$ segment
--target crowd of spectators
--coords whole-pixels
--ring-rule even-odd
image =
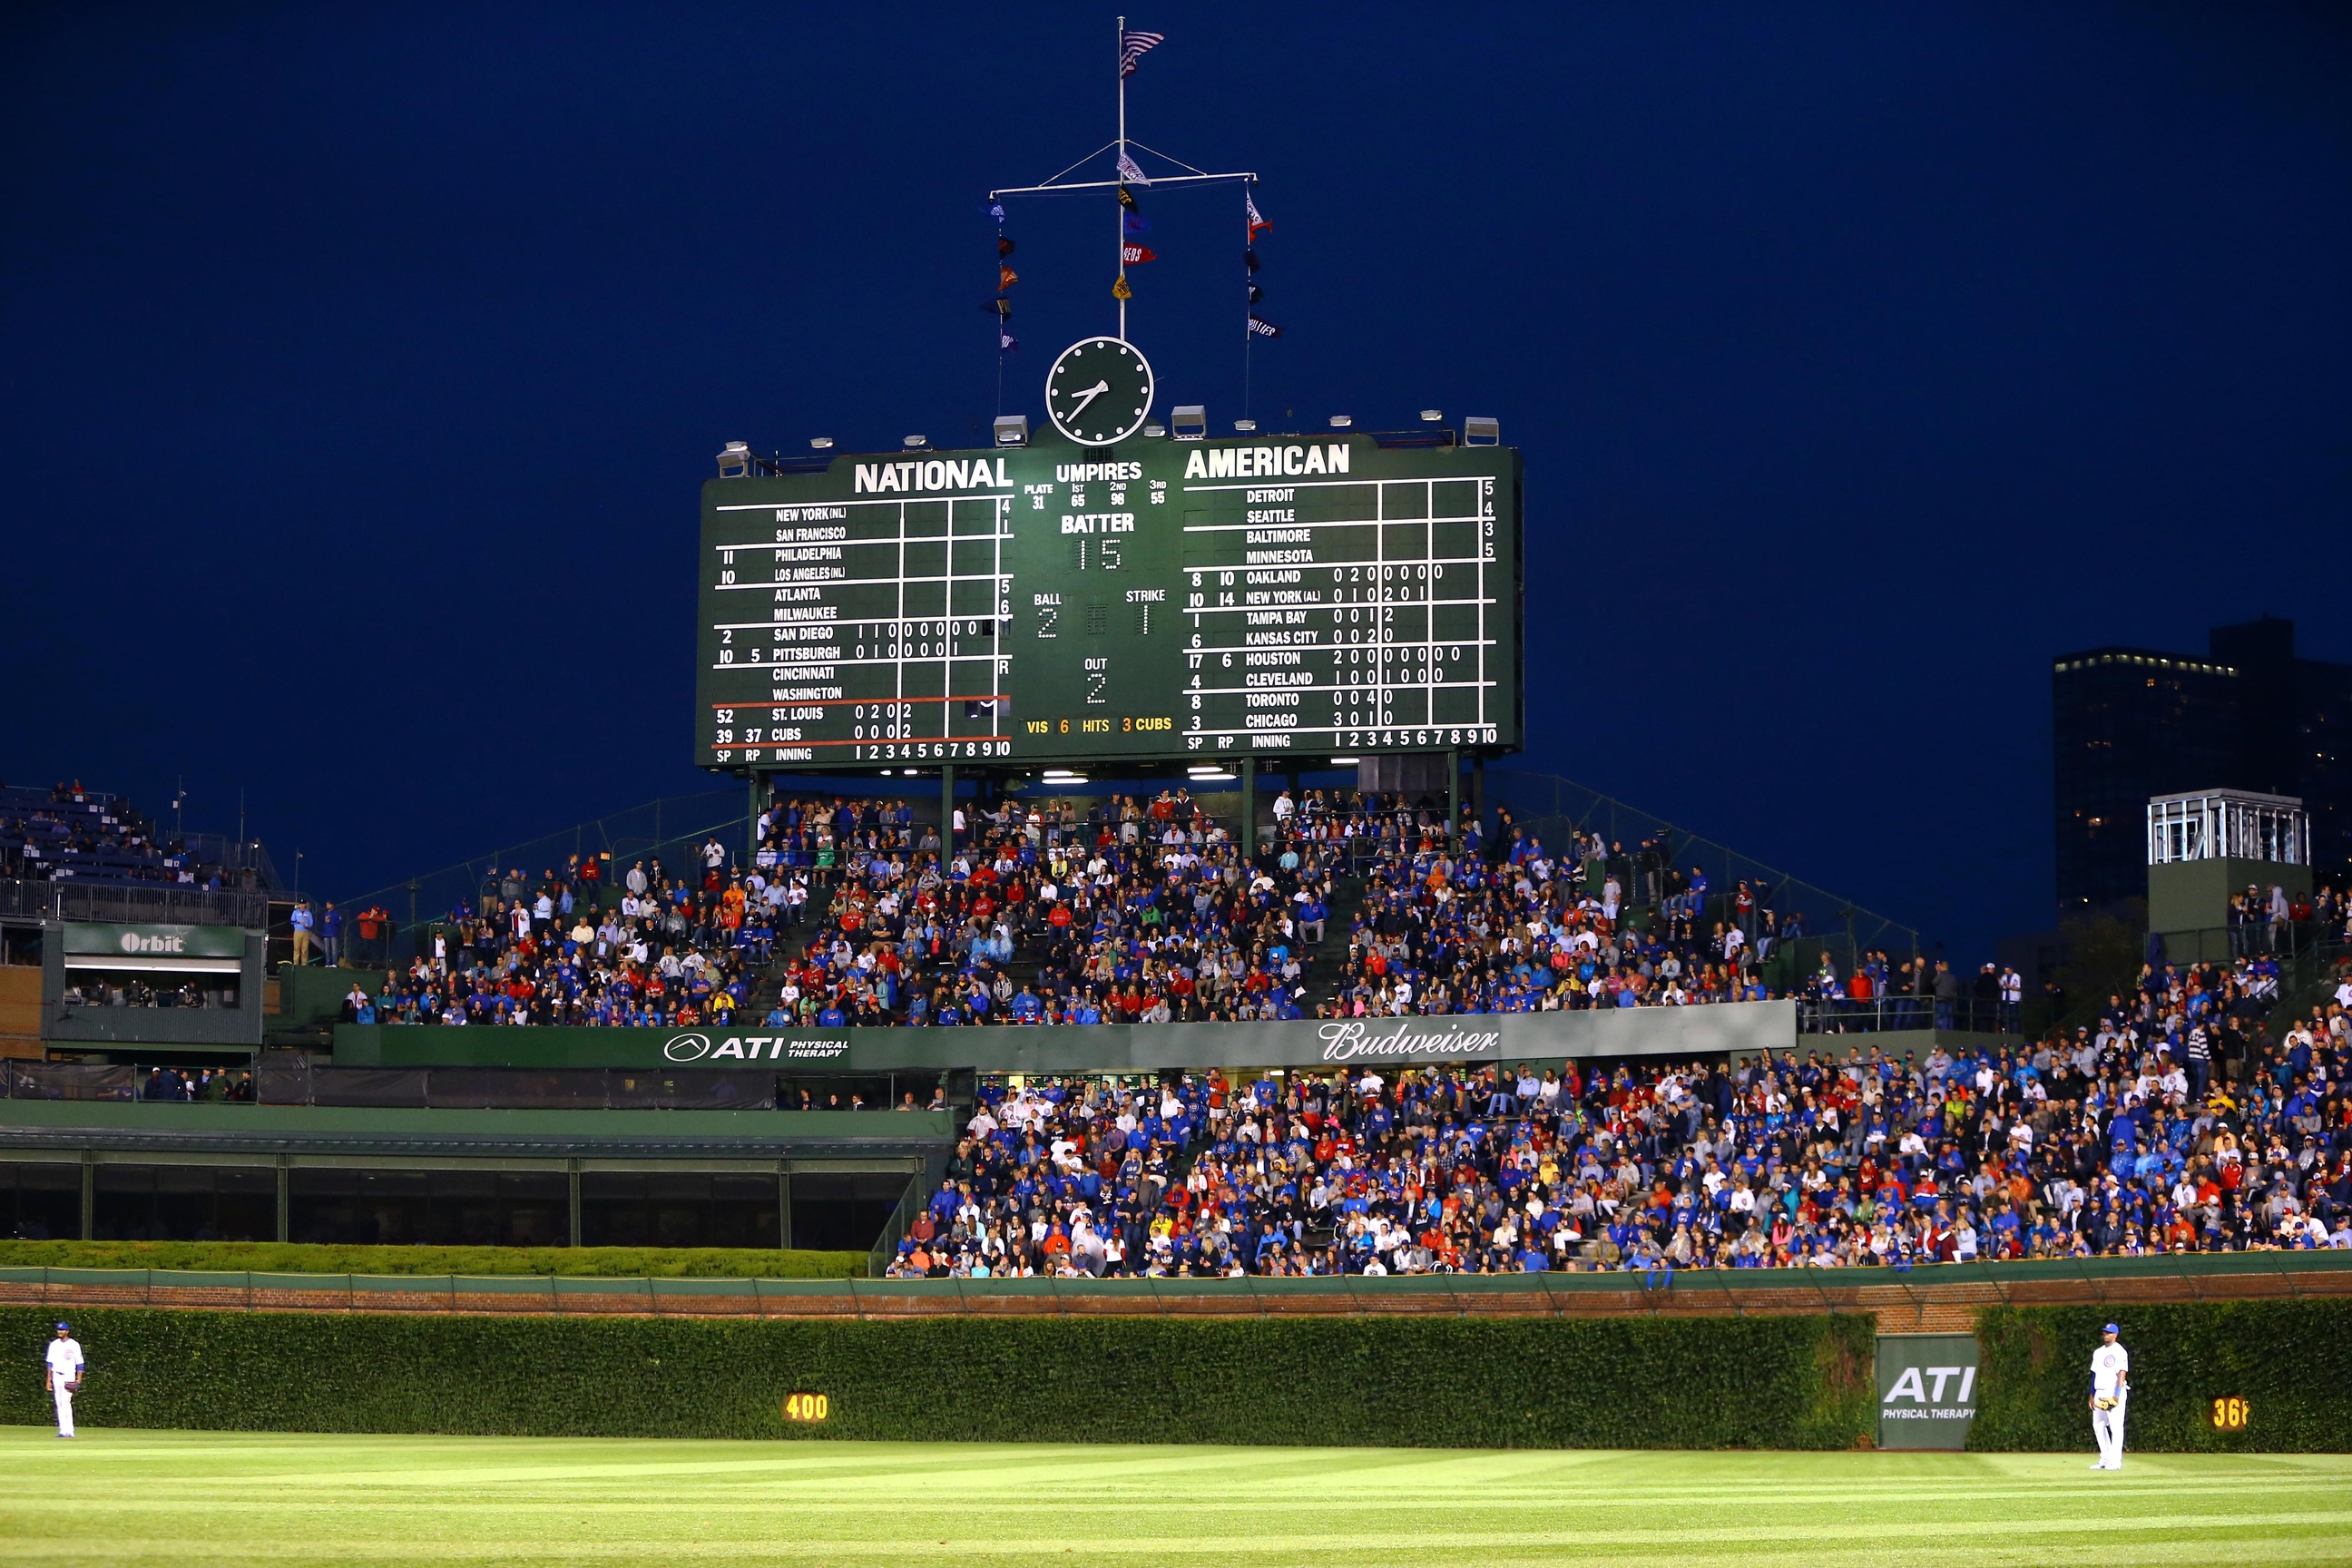
[[[1938,1027],[2017,1032],[2023,982],[2013,969],[1986,964],[1966,981],[1944,960],[1864,951],[1845,963],[1832,943],[1806,942],[1803,912],[1776,908],[1776,889],[1759,879],[1714,889],[1703,867],[1676,868],[1662,839],[1624,845],[1573,834],[1557,854],[1504,813],[1491,854],[1471,816],[1449,837],[1443,811],[1397,796],[1278,794],[1254,858],[1243,859],[1232,826],[1180,787],[1149,796],[1007,799],[957,810],[950,839],[904,801],[776,799],[761,816],[749,866],[712,841],[683,878],[641,863],[620,879],[596,858],[485,890],[481,909],[459,908],[380,1011],[395,1019],[665,1025],[732,1020],[754,997],[764,1026],[1061,1025],[1573,1010],[1799,997],[1812,1032]],[[2312,918],[2342,921],[2342,905],[2323,890]],[[2242,962],[2239,990],[2262,978],[2262,952]],[[2200,998],[2218,996],[2227,976],[2200,973]]]
[[[1436,1066],[1125,1082],[1117,1079],[986,1079],[942,1186],[899,1246],[893,1276],[1356,1274],[1878,1265],[2352,1245],[2351,973],[2331,1001],[2267,1041],[2237,1005],[2264,984],[2256,965],[2152,973],[2134,998],[2116,997],[2096,1025],[2029,1047],[1898,1054],[1863,1046],[1672,1065]]]
[[[953,846],[943,846],[936,828],[916,829],[905,806],[792,804],[779,807],[761,855],[773,851],[787,899],[789,938],[767,1024],[959,1026],[1003,1023],[1040,1026],[1302,1016],[1310,945],[1322,940],[1332,879],[1328,857],[1312,837],[1281,833],[1254,862],[1244,864],[1230,830],[1183,789],[1151,797],[1114,795],[1081,809],[1071,800],[1002,801],[957,812]]]
[[[730,1023],[750,996],[752,978],[768,962],[785,888],[760,868],[734,867],[729,851],[713,838],[695,852],[695,865],[677,875],[656,859],[636,862],[614,879],[600,856],[573,856],[563,868],[530,879],[518,868],[484,888],[478,905],[463,900],[425,935],[407,967],[392,972],[380,995],[355,984],[346,1001],[344,1017],[358,1023],[668,1026]]]

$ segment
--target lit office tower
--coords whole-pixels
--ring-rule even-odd
[[[2309,816],[2315,871],[2321,879],[2343,874],[2352,846],[2352,666],[2295,657],[2293,622],[2270,616],[2211,631],[2204,657],[2116,646],[2063,655],[2053,661],[2053,749],[2058,911],[2062,918],[2146,894],[2146,814],[2150,796],[2186,790],[2229,787],[2299,797]]]

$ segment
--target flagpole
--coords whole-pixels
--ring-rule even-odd
[[[1118,85],[1118,107],[1117,166],[1123,169],[1128,162],[1125,110],[1125,17],[1118,16],[1115,38],[1115,70]],[[1125,207],[1115,202],[1114,209],[1116,237],[1115,258],[1118,265],[1118,277],[1124,278]],[[1127,331],[1127,300],[1118,300],[1118,338],[1125,342]]]

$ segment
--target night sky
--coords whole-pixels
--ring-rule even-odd
[[[2342,608],[2352,559],[2352,26],[2343,6],[1178,7],[1130,18],[1170,37],[1132,79],[1130,134],[1204,168],[1258,171],[1266,316],[1286,335],[1254,353],[1249,412],[1268,428],[1492,414],[1526,455],[1531,766],[1558,771],[1910,922],[1967,958],[2050,917],[2049,656],[2109,641],[2201,650],[2207,626],[2266,612],[2295,617],[2305,654],[2352,659]],[[697,494],[718,447],[972,442],[1000,407],[987,190],[1038,181],[1110,138],[1114,12],[1102,8],[601,6],[12,6],[0,16],[0,512],[7,590],[0,778],[80,778],[160,808],[184,775],[190,826],[233,830],[242,785],[255,832],[319,894],[344,895],[605,811],[715,784],[688,762]],[[1243,412],[1238,197],[1161,195],[1129,330],[1158,367],[1163,403],[1205,402],[1217,429]],[[1107,197],[1015,205],[1020,283],[1001,406],[1037,416],[1053,353],[1113,323]]]

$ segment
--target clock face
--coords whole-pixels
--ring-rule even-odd
[[[1108,446],[1134,435],[1144,425],[1155,389],[1150,366],[1137,349],[1118,338],[1105,336],[1085,339],[1064,351],[1050,370],[1046,389],[1046,408],[1054,426],[1071,439],[1086,446]]]

